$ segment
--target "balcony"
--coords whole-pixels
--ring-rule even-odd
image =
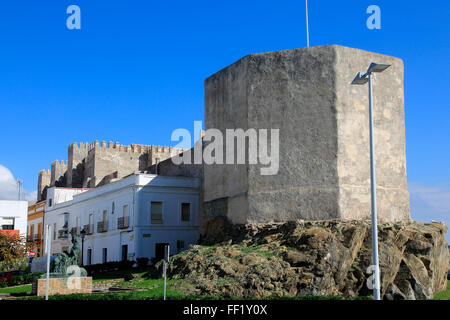
[[[35,234],[34,237],[34,241],[38,242],[41,241],[41,235],[39,234]]]
[[[28,242],[33,242],[34,240],[33,235],[27,235],[26,240]]]
[[[101,221],[97,223],[97,231],[98,233],[102,233],[107,232],[108,228],[107,221]]]
[[[86,224],[88,225],[84,225],[83,229],[85,230],[86,234],[86,235],[90,235],[93,234],[94,230],[94,225],[92,224]]]
[[[79,236],[80,234],[80,227],[72,227],[70,233],[73,236]]]
[[[119,218],[118,219],[117,224],[117,228],[120,229],[125,229],[129,227],[129,218],[127,217],[121,217]]]
[[[62,230],[58,230],[58,239],[64,239],[68,238],[68,230],[66,229],[60,229]]]

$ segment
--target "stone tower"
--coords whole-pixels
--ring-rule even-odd
[[[46,199],[46,190],[50,187],[51,179],[51,171],[49,170],[41,170],[39,173],[38,177],[37,198],[37,202],[42,201]]]
[[[88,143],[79,143],[73,142],[68,148],[67,174],[67,186],[75,187],[79,188],[83,186],[84,172],[84,160],[87,156],[88,152]]]
[[[371,211],[370,186],[368,95],[367,86],[355,86],[350,84],[357,72],[366,70],[371,62],[387,63],[392,65],[386,72],[374,75],[374,113],[378,216],[381,221],[396,221],[409,219],[409,194],[407,190],[406,171],[403,82],[403,63],[401,59],[337,45],[315,47],[248,55],[205,80],[205,127],[222,130],[240,128],[279,129],[279,171],[277,175],[267,176],[260,175],[260,165],[204,165],[204,214],[209,217],[225,216],[233,223],[243,223],[281,221],[300,219],[368,219]]]

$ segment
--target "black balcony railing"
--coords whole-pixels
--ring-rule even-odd
[[[129,218],[127,217],[120,217],[119,219],[118,217],[117,228],[120,229],[124,229],[129,227]]]
[[[60,229],[62,230],[58,230],[58,239],[63,239],[68,238],[68,230],[66,229]]]
[[[93,234],[94,230],[94,225],[92,224],[87,224],[86,226],[85,224],[83,228],[86,233],[86,235],[90,235]]]
[[[98,233],[102,233],[107,232],[108,228],[107,221],[101,221],[97,223],[97,231]]]

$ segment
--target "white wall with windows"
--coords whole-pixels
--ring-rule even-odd
[[[74,195],[72,200],[55,204],[46,211],[45,225],[50,224],[54,229],[55,225],[57,232],[52,234],[52,254],[61,252],[65,249],[70,249],[71,232],[78,234],[83,230],[87,231],[84,239],[83,252],[83,263],[87,265],[112,261],[133,260],[142,257],[152,258],[161,254],[164,244],[169,243],[172,254],[184,249],[198,241],[198,217],[200,182],[199,178],[172,177],[144,174],[135,174],[112,183]]]

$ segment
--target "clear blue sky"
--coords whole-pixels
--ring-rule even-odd
[[[181,127],[191,129],[194,121],[204,119],[203,82],[205,78],[247,54],[288,49],[306,46],[304,0],[290,1],[241,0],[215,1],[81,1],[25,1],[17,0],[0,3],[0,31],[1,39],[0,62],[0,164],[10,170],[15,178],[23,179],[25,190],[36,190],[38,170],[50,167],[51,160],[67,158],[67,146],[74,141],[111,140],[126,144],[135,143],[169,145],[172,131]],[[450,89],[450,0],[439,1],[309,0],[311,45],[338,44],[401,57],[405,64],[405,93],[406,139],[408,181],[415,185],[416,190],[436,190],[435,195],[450,215],[450,172],[449,167]],[[66,9],[71,3],[81,7],[81,30],[67,30],[66,25]],[[366,28],[367,8],[371,3],[381,7],[381,30],[370,30]],[[433,205],[422,197],[419,202],[422,206]]]

